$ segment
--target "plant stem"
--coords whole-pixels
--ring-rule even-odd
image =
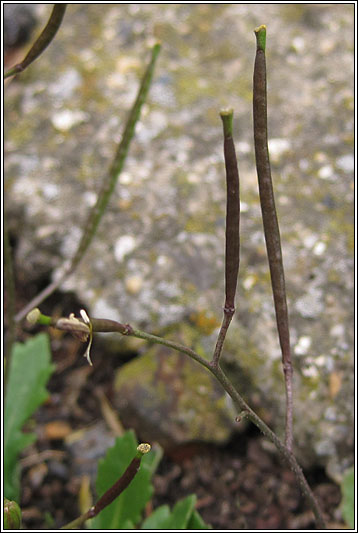
[[[5,219],[3,231],[4,245],[4,277],[6,292],[6,302],[7,328],[8,328],[5,341],[5,346],[4,353],[5,351],[4,370],[4,381],[5,387],[7,382],[7,370],[9,367],[12,347],[15,340],[15,327],[16,325],[14,317],[15,313],[15,284],[11,248],[7,224]]]
[[[161,344],[184,353],[208,369],[210,368],[210,362],[202,357],[194,351],[185,346],[169,340],[135,329],[128,324],[125,325],[113,320],[90,318],[93,333],[100,332],[104,332],[119,333],[123,335],[132,336],[145,340],[152,343]],[[37,309],[33,309],[27,316],[28,322],[32,325],[36,324],[41,325],[51,326],[55,328],[73,333],[89,333],[89,328],[84,322],[78,319],[57,318],[44,315]]]
[[[135,100],[126,123],[122,138],[119,144],[112,164],[107,175],[104,180],[95,205],[91,210],[85,224],[80,242],[76,251],[69,265],[64,270],[62,274],[42,291],[27,305],[16,315],[15,319],[17,322],[23,319],[31,309],[37,306],[58,288],[64,280],[74,272],[84,255],[93,239],[101,219],[105,211],[125,162],[130,144],[134,134],[136,124],[139,120],[142,107],[147,97],[154,70],[155,65],[161,46],[158,42],[152,49],[151,58],[143,77]]]
[[[202,357],[194,351],[178,343],[161,338],[133,328],[128,324],[125,325],[111,320],[90,318],[93,332],[117,332],[122,334],[144,339],[150,342],[161,344],[187,355],[209,370],[222,386],[232,399],[240,415],[245,411],[245,416],[251,420],[277,448],[281,456],[289,465],[293,471],[300,486],[315,516],[317,525],[321,529],[325,529],[325,523],[318,503],[310,488],[302,471],[294,456],[291,452],[281,441],[276,435],[252,409],[248,405],[221,369],[220,365],[214,366],[207,360]],[[51,323],[55,328],[62,319],[51,319]],[[39,321],[44,321],[45,319],[39,317]],[[41,317],[49,318],[42,314]],[[77,331],[83,331],[81,328]]]
[[[267,101],[265,49],[266,41],[266,26],[262,25],[255,30],[257,46],[254,70],[253,87],[253,106],[255,154],[264,231],[270,271],[277,326],[279,337],[285,381],[286,399],[286,432],[285,440],[287,448],[291,451],[293,439],[293,414],[292,381],[293,370],[291,360],[288,313],[287,307],[285,283],[281,245],[279,228],[276,211],[269,158],[267,126]]]
[[[28,66],[38,58],[51,42],[54,38],[62,22],[67,6],[67,4],[55,4],[52,12],[46,26],[25,57],[22,61],[10,69],[4,74],[4,78],[10,77],[24,71]]]
[[[91,518],[91,508],[87,511],[72,521],[61,527],[60,529],[78,529],[83,525],[85,521]]]
[[[130,143],[134,135],[135,127],[140,117],[142,107],[147,97],[153,74],[155,65],[161,46],[158,42],[152,49],[152,53],[151,60],[142,79],[136,100],[131,110],[123,133],[122,138],[107,176],[103,183],[95,205],[89,215],[85,227],[80,243],[71,263],[70,272],[75,269],[83,257],[96,232],[99,223],[104,213],[116,185],[126,159]]]
[[[276,447],[281,456],[294,472],[296,479],[314,514],[316,521],[317,527],[321,529],[326,529],[324,519],[318,503],[295,457],[287,447],[265,423],[248,405],[234,387],[222,370],[219,365],[217,368],[211,367],[210,370],[230,396],[239,411],[245,410],[246,415]]]
[[[91,507],[88,511],[69,523],[61,527],[61,529],[72,529],[77,528],[83,524],[88,519],[94,518],[96,516],[106,507],[112,503],[129,485],[139,470],[143,455],[149,452],[152,447],[148,444],[140,444],[137,448],[137,453],[125,471],[120,477],[99,499],[94,506]]]
[[[218,337],[212,361],[212,366],[218,366],[227,331],[235,311],[235,298],[239,268],[240,256],[240,206],[239,175],[234,143],[232,134],[233,110],[227,109],[220,112],[223,125],[224,141],[224,154],[226,173],[227,201],[226,216],[226,231],[225,240],[226,244],[225,253],[225,294],[224,317]]]
[[[211,364],[214,368],[218,366],[224,343],[228,329],[234,314],[234,310],[224,307],[224,315],[222,323],[220,329],[213,356]]]

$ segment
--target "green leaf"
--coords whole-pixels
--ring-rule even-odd
[[[176,503],[172,511],[171,512],[167,505],[164,505],[155,510],[142,524],[141,529],[162,529],[166,530],[173,529],[190,529],[189,524],[192,520],[195,511],[196,495],[191,495]],[[196,525],[195,518],[194,520],[194,525]]]
[[[343,495],[342,500],[342,514],[344,519],[350,528],[354,528],[355,515],[354,514],[354,469],[353,467],[347,470],[342,481],[342,491]]]
[[[211,529],[203,520],[199,514],[194,508],[196,500],[196,496],[192,495],[176,503],[172,513],[168,505],[164,505],[154,510],[152,514],[148,518],[144,520],[141,526],[141,529],[186,529],[190,530],[201,529]]]
[[[36,436],[33,432],[25,434],[21,431],[24,424],[33,414],[36,410],[48,397],[48,393],[45,387],[55,367],[51,363],[51,354],[49,340],[47,334],[41,333],[30,339],[24,344],[20,343],[15,343],[11,354],[5,403],[4,422],[4,491],[9,499],[19,501],[20,495],[20,469],[17,460],[19,454],[23,449],[36,440]]]
[[[90,526],[93,529],[134,529],[134,527],[141,519],[142,512],[146,504],[152,496],[153,489],[151,483],[151,478],[159,462],[162,455],[162,450],[153,450],[142,457],[139,471],[125,491],[120,494],[118,498],[102,511],[91,521]],[[128,430],[122,437],[117,438],[114,446],[108,450],[105,458],[99,461],[96,488],[98,497],[101,497],[106,490],[118,480],[125,470],[137,452],[137,442],[133,432]]]
[[[164,525],[164,529],[186,529],[195,507],[196,499],[196,495],[190,495],[176,503],[171,514],[169,518]]]
[[[169,519],[170,515],[170,509],[168,505],[162,505],[153,511],[151,515],[143,521],[142,526],[141,524],[141,529],[162,529],[165,522]]]
[[[211,526],[210,526],[204,522],[204,521],[200,515],[195,509],[189,520],[187,529],[193,530],[206,529],[211,529]]]

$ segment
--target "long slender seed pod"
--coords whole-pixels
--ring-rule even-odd
[[[227,331],[235,311],[235,297],[237,285],[240,257],[240,206],[239,177],[237,161],[234,143],[232,134],[233,110],[228,109],[220,111],[220,115],[223,123],[224,143],[224,155],[226,171],[227,200],[226,219],[225,275],[225,296],[224,315],[222,324],[214,352],[212,363],[215,367],[218,365]]]
[[[97,515],[104,508],[114,501],[120,493],[124,491],[133,479],[137,473],[140,467],[141,459],[135,456],[123,474],[112,487],[110,487],[96,503],[93,509],[92,514],[93,517]]]
[[[226,170],[227,200],[226,225],[226,241],[225,264],[225,291],[226,295],[225,308],[229,310],[235,309],[235,297],[237,285],[240,257],[240,203],[239,180],[239,175],[234,143],[232,135],[232,130],[233,110],[225,110],[220,113],[223,122],[224,134],[224,154]]]
[[[160,43],[156,43],[152,49],[151,60],[143,76],[137,95],[136,99],[129,114],[122,137],[117,149],[113,162],[107,175],[104,180],[96,202],[88,216],[79,245],[69,265],[63,271],[62,275],[49,285],[29,302],[15,317],[16,322],[22,320],[27,314],[32,309],[37,306],[46,298],[55,291],[68,276],[72,274],[82,259],[90,244],[91,243],[101,219],[105,212],[108,203],[126,159],[127,153],[134,134],[136,124],[139,120],[142,107],[147,97],[153,74],[156,61],[161,47]]]
[[[276,212],[269,157],[267,129],[267,101],[265,48],[266,44],[266,26],[262,25],[255,30],[257,46],[254,70],[253,87],[253,107],[255,154],[264,231],[269,264],[279,339],[281,348],[286,390],[286,445],[291,451],[293,438],[292,433],[292,368],[290,348],[289,326],[284,273],[279,228]]]
[[[148,453],[151,448],[150,444],[142,443],[137,448],[137,453],[123,474],[99,499],[93,507],[92,507],[85,513],[73,521],[65,525],[60,529],[73,529],[78,527],[84,523],[85,521],[98,515],[102,510],[113,502],[128,486],[134,478],[140,468],[141,460],[144,454]]]
[[[23,71],[41,55],[54,38],[61,25],[67,6],[67,4],[55,4],[50,17],[44,29],[38,38],[32,46],[28,53],[22,61],[10,69],[5,73],[4,78],[7,78]]]

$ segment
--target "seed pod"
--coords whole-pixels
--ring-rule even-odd
[[[141,459],[135,456],[123,474],[112,487],[109,488],[97,502],[91,510],[91,516],[93,517],[97,515],[100,511],[112,503],[127,487],[133,479],[137,473],[140,467]]]
[[[224,137],[224,153],[226,172],[227,198],[226,223],[226,240],[225,263],[225,309],[233,312],[235,308],[235,297],[237,285],[240,257],[240,236],[239,232],[240,226],[240,207],[239,176],[235,149],[232,132],[233,109],[221,110],[220,115],[223,123]]]
[[[272,285],[280,343],[284,362],[289,358],[290,347],[285,284],[281,246],[279,227],[276,212],[272,182],[267,139],[267,110],[266,77],[265,41],[266,29],[263,25],[255,30],[257,41],[257,47],[254,71],[254,91],[253,105],[255,150],[258,179],[263,222]]]
[[[257,42],[257,46],[254,69],[253,86],[253,107],[255,154],[264,231],[269,264],[279,340],[281,348],[286,390],[286,445],[288,449],[292,450],[292,408],[292,366],[291,362],[289,328],[284,272],[279,228],[275,206],[268,147],[267,120],[267,101],[266,66],[265,50],[266,44],[266,26],[262,25],[254,30]]]

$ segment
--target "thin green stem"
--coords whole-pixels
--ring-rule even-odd
[[[210,369],[210,362],[195,352],[195,351],[180,344],[157,336],[146,333],[146,332],[131,328],[130,332],[127,334],[129,335],[146,340],[150,342],[163,345],[183,353],[187,355],[200,364],[206,368]]]
[[[228,329],[234,314],[234,309],[229,309],[224,306],[224,315],[223,319],[218,336],[218,337],[214,351],[213,357],[211,363],[211,365],[215,367],[218,366],[223,347]]]
[[[91,518],[91,509],[90,509],[72,521],[66,524],[59,529],[68,529],[66,530],[73,529],[79,529],[85,522],[87,520]]]
[[[70,272],[75,269],[83,257],[94,236],[100,221],[104,213],[117,182],[127,156],[129,147],[135,132],[135,127],[140,117],[142,107],[146,100],[153,75],[156,62],[161,46],[158,42],[152,49],[152,53],[151,60],[142,79],[136,100],[131,110],[123,133],[122,138],[107,176],[103,183],[95,205],[90,213],[84,228],[85,228],[80,243],[71,263]]]
[[[285,381],[286,399],[286,446],[292,451],[293,435],[293,402],[292,379],[293,370],[291,360],[289,325],[283,264],[280,234],[276,211],[269,158],[267,124],[267,94],[265,49],[266,27],[261,25],[255,32],[257,43],[253,83],[253,108],[255,153],[262,217],[269,265],[279,339],[282,355],[282,361]]]
[[[46,26],[25,57],[22,61],[10,69],[4,74],[4,78],[7,78],[22,72],[42,54],[54,38],[61,25],[67,6],[67,4],[55,4],[52,12]]]
[[[62,275],[43,290],[34,298],[16,315],[15,319],[17,322],[23,319],[28,313],[32,309],[37,306],[58,288],[65,279],[73,273],[84,256],[95,235],[97,229],[101,219],[106,211],[107,206],[125,162],[130,144],[134,135],[136,125],[140,117],[141,110],[143,105],[146,100],[153,75],[156,61],[161,47],[160,43],[156,43],[152,49],[151,54],[151,58],[143,77],[137,95],[136,99],[129,114],[121,140],[119,144],[112,164],[104,180],[95,205],[91,210],[84,226],[81,240],[69,266],[64,269]]]

